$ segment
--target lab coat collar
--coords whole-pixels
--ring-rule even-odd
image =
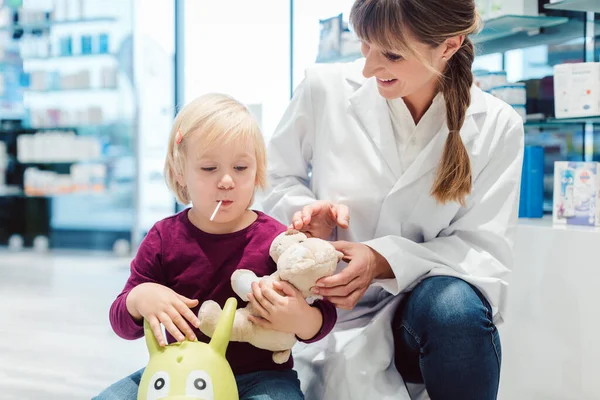
[[[349,99],[355,114],[362,128],[369,136],[386,162],[392,173],[401,169],[390,117],[386,100],[379,94],[375,78],[366,79],[362,75],[362,68],[364,64],[364,59],[353,62],[346,65],[346,80],[359,86]],[[401,176],[396,186],[400,185],[400,188],[413,182],[439,165],[445,142],[449,132],[445,123],[434,138],[419,155],[413,164]],[[479,88],[473,86],[471,90],[471,104],[467,110],[465,120],[460,133],[464,144],[469,149],[468,145],[480,132],[474,118],[476,114],[485,113],[487,109],[485,96]]]

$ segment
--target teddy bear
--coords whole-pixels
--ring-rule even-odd
[[[335,271],[338,263],[344,255],[335,249],[332,244],[327,241],[316,238],[309,238],[303,233],[293,229],[289,229],[277,236],[271,244],[269,253],[277,266],[277,271],[270,275],[258,278],[253,271],[241,269],[234,272],[231,277],[231,282],[233,290],[243,301],[248,302],[248,294],[252,292],[251,283],[264,280],[270,283],[276,281],[286,281],[298,289],[309,304],[323,297],[312,294],[311,290],[320,278],[332,275]],[[250,303],[244,307],[236,310],[230,341],[247,342],[258,348],[273,351],[273,361],[278,364],[284,363],[290,358],[292,348],[296,342],[296,338],[294,334],[267,329],[255,324],[248,319],[249,315],[259,316]],[[220,306],[215,302],[210,300],[203,303],[199,310],[198,315],[200,322],[199,330],[206,335],[212,337],[218,320],[222,312]]]

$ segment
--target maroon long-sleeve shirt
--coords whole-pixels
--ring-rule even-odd
[[[232,273],[238,269],[248,269],[253,271],[259,276],[268,275],[276,271],[276,265],[269,255],[270,244],[277,235],[287,228],[262,212],[257,212],[258,218],[253,224],[240,231],[228,234],[209,234],[200,230],[189,221],[187,209],[173,216],[160,221],[153,226],[143,241],[131,265],[131,274],[122,291],[111,306],[110,313],[110,322],[116,334],[123,338],[133,340],[143,336],[143,324],[133,319],[126,307],[126,297],[133,288],[141,283],[150,282],[161,284],[190,299],[198,299],[201,305],[205,300],[214,300],[223,307],[228,297],[237,297],[239,308],[247,305],[232,290],[230,280]],[[272,360],[272,352],[256,348],[248,343],[230,342],[226,356],[235,375],[264,370],[277,370],[288,369],[293,366],[292,358],[284,364],[275,364]],[[307,342],[319,341],[332,330],[337,318],[335,307],[329,301],[316,301],[313,305],[321,310],[323,317],[323,326],[316,336]],[[194,327],[195,333],[199,340],[206,342],[211,340]],[[169,344],[175,340],[167,333]],[[200,305],[192,310],[196,315]]]

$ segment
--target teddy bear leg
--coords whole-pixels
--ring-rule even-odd
[[[200,322],[199,329],[202,333],[209,337],[212,337],[216,328],[216,326],[222,311],[220,306],[215,301],[209,300],[202,304],[198,313],[198,317]]]
[[[282,351],[274,352],[272,357],[273,361],[277,364],[282,364],[286,362],[289,358],[291,354],[291,350],[288,350],[290,349]]]

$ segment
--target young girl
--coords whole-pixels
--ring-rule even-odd
[[[115,300],[110,310],[110,321],[115,332],[122,338],[133,340],[143,336],[143,319],[148,320],[160,345],[177,340],[210,340],[198,330],[199,321],[196,316],[200,304],[206,300],[213,300],[223,306],[227,298],[235,295],[230,284],[230,277],[236,269],[251,269],[259,276],[272,274],[277,267],[269,255],[270,243],[286,227],[263,213],[250,210],[256,189],[266,187],[266,151],[261,132],[246,107],[225,95],[211,94],[200,97],[184,107],[177,116],[170,136],[165,168],[166,182],[182,204],[193,204],[191,208],[156,223],[145,237],[131,266],[131,274],[122,292]],[[303,342],[317,341],[329,333],[336,321],[336,310],[330,302],[318,301],[310,307],[297,290],[282,282],[279,288],[285,295],[255,284],[249,298],[259,309],[268,310],[256,322],[277,330],[293,333]],[[236,377],[240,399],[304,399],[292,360],[280,365],[272,362],[272,352],[256,348],[247,343],[231,342],[228,347],[227,358]],[[143,369],[107,388],[97,399],[135,399]],[[167,333],[165,340],[159,326],[162,322]],[[246,305],[238,298],[239,307]]]

